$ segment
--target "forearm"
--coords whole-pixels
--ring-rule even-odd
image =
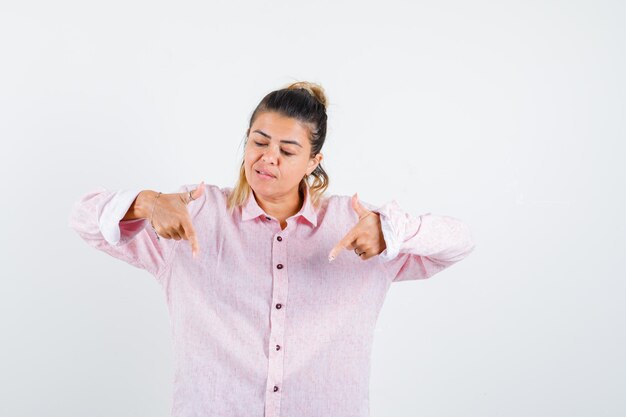
[[[475,248],[471,233],[467,225],[460,220],[449,216],[435,215],[428,213],[418,216],[414,216],[402,209],[395,200],[375,210],[381,214],[381,224],[387,248],[384,252],[384,259],[392,259],[399,253],[415,254],[428,257],[440,263],[457,262],[469,254]]]

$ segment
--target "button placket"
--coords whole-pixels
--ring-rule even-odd
[[[280,417],[280,402],[282,394],[284,349],[284,333],[287,308],[288,279],[287,272],[287,255],[286,244],[287,236],[284,230],[279,230],[272,240],[272,271],[273,287],[270,317],[270,327],[267,388],[265,402],[265,417]]]

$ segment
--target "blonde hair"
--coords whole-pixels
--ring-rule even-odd
[[[326,112],[327,100],[324,90],[320,84],[304,81],[292,83],[281,89],[270,92],[259,103],[252,114],[249,123],[248,131],[258,116],[264,112],[273,111],[285,116],[294,118],[308,126],[310,131],[311,159],[320,152],[325,140],[327,128],[327,116]],[[320,163],[310,175],[303,177],[298,188],[302,199],[308,187],[312,205],[317,208],[324,198],[324,193],[330,184],[328,175]],[[241,163],[238,179],[227,200],[227,208],[231,214],[237,206],[243,205],[247,200],[252,192],[245,175],[245,155]],[[314,177],[311,185],[309,177]]]

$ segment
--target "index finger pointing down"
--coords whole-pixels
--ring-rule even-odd
[[[199,245],[196,233],[194,228],[191,222],[184,222],[182,225],[185,232],[186,238],[190,241],[192,248],[192,256],[195,258],[199,252]]]
[[[350,231],[329,253],[329,262],[333,261],[341,250],[345,249],[349,249],[355,239],[354,232]]]

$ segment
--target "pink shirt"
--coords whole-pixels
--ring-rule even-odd
[[[391,282],[428,278],[466,257],[475,248],[468,227],[458,219],[428,213],[415,217],[405,212],[393,201],[377,208],[361,201],[369,209],[380,213],[386,250],[378,256],[363,261],[353,251],[343,250],[331,264],[327,254],[359,220],[348,196],[330,195],[316,211],[307,193],[301,210],[287,220],[287,227],[282,231],[278,221],[265,213],[253,197],[229,216],[225,201],[231,189],[205,184],[204,195],[187,205],[201,246],[198,258],[192,259],[190,241],[157,238],[147,219],[120,221],[140,190],[109,191],[101,187],[85,194],[73,207],[68,224],[90,245],[152,274],[163,289],[171,320],[175,366],[172,417],[369,417],[369,388],[370,356],[376,320]],[[197,184],[181,186],[178,192],[194,190]]]

